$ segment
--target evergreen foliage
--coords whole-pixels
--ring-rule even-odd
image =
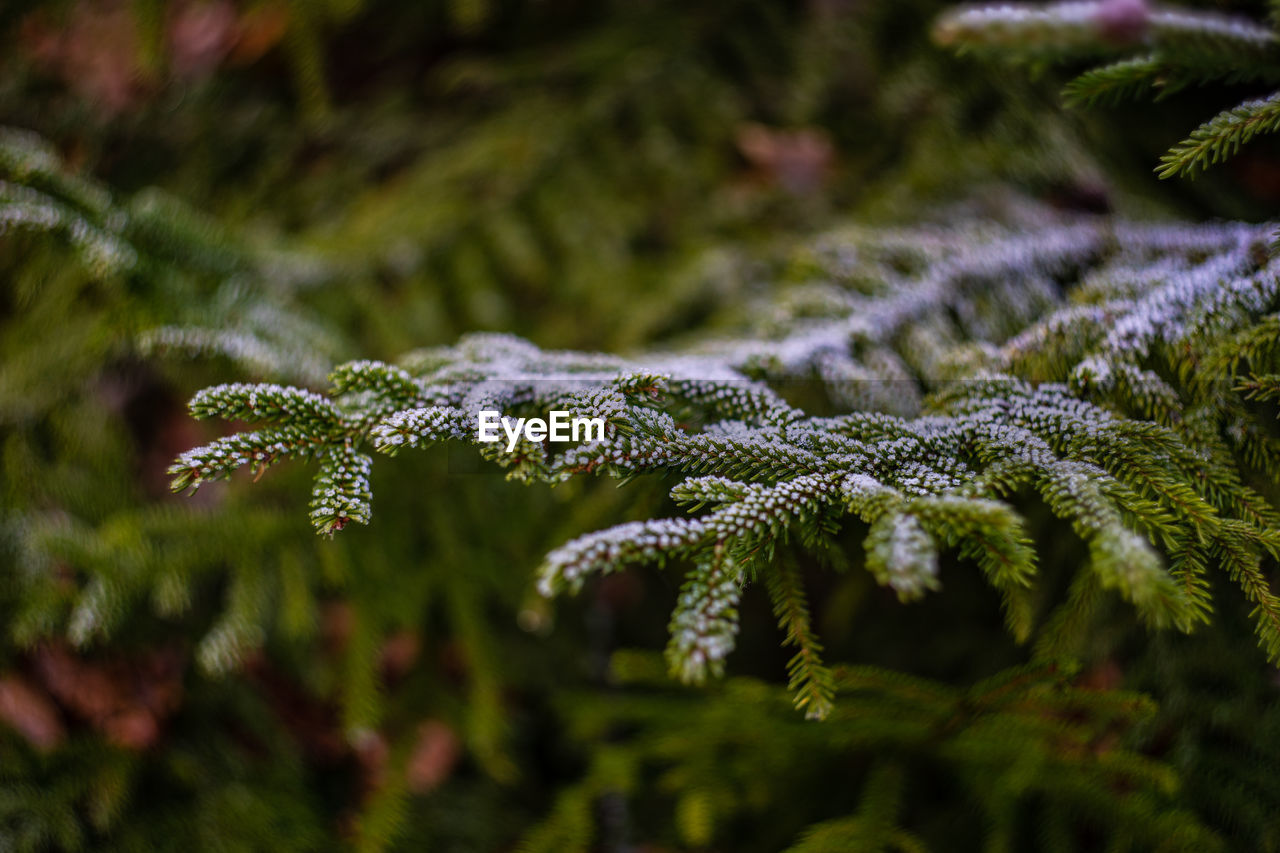
[[[7,629],[0,692],[4,729],[3,838],[15,850],[248,846],[290,850],[323,848],[337,837],[334,814],[362,827],[367,850],[386,846],[398,830],[373,816],[402,810],[407,798],[437,782],[416,781],[402,757],[388,770],[389,743],[402,754],[419,747],[422,716],[434,714],[444,750],[461,741],[486,775],[510,778],[505,716],[492,638],[480,614],[496,600],[518,609],[523,588],[503,582],[504,556],[483,551],[471,576],[440,572],[410,586],[390,582],[393,566],[407,557],[385,548],[375,560],[361,548],[320,548],[276,496],[217,494],[194,505],[163,500],[165,457],[193,439],[171,390],[231,371],[310,383],[349,346],[338,325],[320,319],[302,301],[332,285],[333,267],[307,254],[259,249],[151,191],[120,202],[104,189],[68,173],[47,145],[26,132],[4,134],[3,262],[6,276],[0,406],[4,483],[0,530],[5,582],[0,600]],[[438,632],[466,658],[470,675],[457,685],[437,668],[422,668],[414,692],[435,683],[443,699],[416,705],[412,717],[387,721],[383,693],[415,660],[428,601],[442,610]],[[433,547],[459,555],[473,547],[452,532],[480,507],[493,504],[491,489],[479,488],[454,507],[457,518],[424,535]],[[518,510],[535,539],[557,526],[535,503]],[[208,366],[193,376],[175,372],[173,358],[196,356]],[[323,417],[303,406],[261,415]],[[375,785],[376,774],[400,776],[399,785]],[[270,646],[289,648],[284,658],[264,659]],[[407,556],[422,549],[412,539],[401,543]],[[480,789],[476,802],[493,801],[493,792]],[[513,832],[508,824],[491,824],[489,832]],[[395,487],[411,489],[421,470]],[[501,547],[524,551],[516,536]]]
[[[1145,0],[1100,0],[1039,5],[1000,4],[959,9],[941,16],[935,28],[935,40],[962,52],[989,53],[1031,63],[1073,60],[1137,51],[1137,55],[1086,71],[1067,84],[1063,97],[1073,106],[1115,105],[1153,92],[1158,100],[1169,97],[1188,87],[1219,81],[1237,84],[1280,81],[1280,51],[1274,30],[1241,17],[1146,4]],[[1278,126],[1280,93],[1245,101],[1207,120],[1161,158],[1159,177],[1190,176],[1234,155],[1256,135],[1274,132]]]
[[[551,816],[526,841],[524,850],[588,850],[606,840],[591,830],[591,798],[636,788],[647,772],[657,771],[657,787],[675,797],[680,842],[693,848],[707,845],[719,829],[759,809],[776,816],[762,847],[789,851],[946,849],[960,838],[981,840],[983,850],[1074,849],[1093,831],[1135,849],[1218,850],[1220,842],[1189,811],[1175,806],[1168,796],[1175,781],[1168,768],[1140,754],[1114,747],[1113,737],[1155,713],[1145,696],[1070,687],[1068,674],[1046,665],[1015,668],[964,689],[873,667],[837,668],[831,679],[839,698],[834,713],[819,727],[799,721],[767,684],[741,677],[730,679],[713,695],[650,695],[633,691],[662,677],[660,662],[641,654],[618,654],[614,660],[614,675],[624,693],[609,697],[573,696],[578,736],[599,742],[594,762],[579,785],[563,794]],[[957,813],[933,814],[912,806],[912,786],[955,786]],[[853,781],[834,792],[811,785],[818,767]],[[834,798],[847,816],[804,825]],[[608,733],[623,724],[640,732],[623,744],[610,743]],[[751,734],[762,729],[774,734],[763,743]]]
[[[333,402],[308,392],[271,385],[214,386],[195,397],[192,413],[283,423],[226,438],[183,454],[171,468],[174,489],[196,488],[248,464],[258,472],[284,456],[320,458],[311,518],[325,534],[370,515],[366,443],[386,454],[447,440],[477,443],[478,412],[495,408],[514,417],[558,408],[607,420],[607,438],[567,448],[523,442],[510,454],[485,450],[513,478],[553,482],[600,471],[621,478],[670,471],[685,478],[671,490],[676,501],[715,508],[695,517],[632,522],[581,537],[550,552],[540,572],[539,589],[546,595],[579,590],[589,576],[676,558],[694,561],[672,618],[670,668],[688,682],[719,672],[736,633],[739,587],[746,578],[773,571],[775,548],[791,534],[814,548],[848,515],[868,524],[866,569],[906,601],[938,587],[938,549],[954,548],[1003,593],[1010,630],[1022,641],[1035,622],[1028,596],[1036,564],[1021,518],[1004,498],[1029,487],[1089,547],[1089,572],[1077,581],[1120,593],[1152,626],[1188,630],[1209,617],[1205,574],[1212,566],[1229,574],[1254,605],[1259,642],[1271,660],[1280,659],[1280,605],[1262,573],[1261,560],[1277,553],[1277,515],[1266,483],[1276,476],[1275,432],[1248,404],[1274,366],[1237,359],[1237,338],[1250,336],[1277,307],[1276,278],[1258,228],[1142,226],[1087,220],[1049,224],[1034,232],[849,233],[819,238],[808,273],[825,272],[823,311],[774,306],[767,335],[723,339],[692,350],[624,358],[544,351],[512,337],[473,336],[453,348],[409,354],[401,366],[357,362],[335,370]],[[816,418],[784,401],[771,384],[815,380],[834,398],[862,384],[880,385],[883,397],[851,414]],[[813,646],[795,664],[800,700],[819,716],[831,703]],[[935,344],[929,351],[914,344],[924,329]]]
[[[1125,174],[1095,132],[1045,98],[1045,86],[929,49],[921,26],[938,4],[503,2],[134,3],[108,7],[68,0],[3,8],[2,112],[49,135],[0,131],[0,744],[0,849],[895,850],[1280,850],[1277,511],[1280,298],[1264,225],[1150,223],[1177,190]],[[1117,58],[1071,83],[1067,99],[1082,106],[1211,84],[1275,86],[1273,30],[1236,17],[1111,1],[947,13],[936,32],[955,46],[1032,61]],[[478,444],[475,415],[484,408],[529,418],[557,408],[607,421],[603,442]],[[1190,174],[1272,128],[1267,96],[1213,120],[1170,156]],[[1242,215],[1221,191],[1194,214]],[[1110,115],[1121,138],[1136,120]]]

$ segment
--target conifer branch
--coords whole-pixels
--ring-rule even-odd
[[[1266,98],[1247,101],[1229,110],[1224,111],[1200,126],[1185,140],[1172,148],[1161,160],[1161,167],[1156,170],[1159,177],[1189,176],[1234,155],[1257,134],[1275,132],[1280,126],[1280,92]]]
[[[765,576],[775,615],[786,634],[784,645],[796,646],[797,652],[788,664],[789,683],[787,688],[794,693],[796,708],[804,711],[808,719],[826,719],[834,704],[835,684],[830,670],[822,661],[822,646],[812,631],[808,605],[795,567],[790,560],[784,559]]]
[[[1246,19],[1169,7],[1148,7],[1145,3],[1085,2],[1072,1],[1046,4],[1002,3],[964,7],[943,14],[933,28],[936,42],[962,51],[989,51],[1011,58],[1028,60],[1102,54],[1139,46],[1149,46],[1174,56],[1189,54],[1217,56],[1224,60],[1231,56],[1268,57],[1276,44],[1273,32]]]
[[[223,386],[196,397],[193,412],[268,421],[261,431],[231,435],[183,455],[173,466],[175,488],[195,486],[247,465],[260,471],[287,455],[321,460],[313,515],[322,533],[369,518],[368,459],[358,448],[366,440],[386,455],[444,440],[474,445],[517,478],[555,483],[594,473],[625,479],[651,473],[676,473],[672,497],[693,507],[692,517],[638,521],[584,535],[550,552],[538,574],[544,595],[577,590],[592,576],[637,564],[693,563],[675,615],[668,660],[673,673],[696,682],[719,671],[734,639],[739,586],[749,566],[779,595],[777,547],[793,536],[812,547],[850,514],[868,523],[866,569],[909,601],[939,587],[938,550],[954,549],[1004,595],[1008,626],[1019,640],[1030,636],[1036,556],[1009,497],[1030,488],[1085,541],[1098,587],[1118,592],[1154,627],[1192,628],[1210,612],[1200,559],[1186,550],[1225,540],[1242,553],[1280,550],[1279,515],[1267,499],[1246,486],[1240,451],[1218,425],[1248,421],[1247,395],[1265,392],[1260,380],[1231,379],[1240,362],[1219,357],[1223,343],[1273,319],[1280,295],[1272,263],[1258,253],[1265,229],[1234,225],[1184,229],[1076,219],[1033,233],[854,233],[852,239],[866,249],[863,291],[839,291],[817,318],[810,307],[776,303],[769,332],[725,339],[700,350],[628,357],[544,351],[511,336],[476,334],[451,347],[409,355],[400,366],[358,361],[335,369],[328,398],[280,386]],[[920,357],[899,331],[922,322],[954,325],[957,341],[993,333],[979,306],[1014,306],[1023,326],[991,342],[961,380],[928,376],[908,392],[914,409],[898,416],[872,410],[816,418],[784,401],[769,382],[816,376],[837,400],[849,374],[902,383],[901,368]],[[604,437],[562,445],[517,440],[511,450],[477,440],[477,414],[486,409],[517,417],[561,409],[604,420]],[[802,652],[790,673],[796,690],[810,690],[822,680],[806,655],[817,650],[793,602],[783,609]],[[1249,366],[1258,377],[1280,370],[1275,350],[1256,337]],[[1257,579],[1234,558],[1228,571],[1268,616]],[[1045,283],[1049,276],[1079,276],[1088,271],[1070,303]],[[904,277],[893,251],[915,253],[914,274]],[[1219,364],[1216,383],[1193,365]]]
[[[703,684],[709,674],[715,677],[723,676],[724,660],[733,648],[738,628],[738,604],[741,592],[741,574],[725,556],[723,544],[717,543],[709,559],[698,563],[688,576],[681,590],[670,624],[670,639],[666,655],[671,674],[686,683]]]
[[[1280,48],[1275,31],[1245,19],[1172,7],[1149,6],[1142,0],[1092,0],[1088,2],[1063,2],[1046,5],[1002,4],[960,8],[940,16],[934,30],[935,40],[962,53],[973,51],[995,54],[1019,61],[1045,63],[1086,56],[1099,56],[1134,49],[1141,54],[1087,71],[1069,83],[1063,93],[1068,105],[1114,104],[1155,88],[1158,100],[1190,86],[1220,80],[1232,83],[1280,80]],[[1273,133],[1280,124],[1280,93],[1261,99],[1247,101],[1205,122],[1163,156],[1155,172],[1162,178],[1192,175],[1229,157],[1259,133]]]
[[[1160,97],[1170,95],[1173,88],[1163,82],[1168,72],[1167,65],[1155,57],[1148,56],[1124,60],[1090,70],[1071,80],[1063,90],[1063,98],[1066,104],[1073,107],[1114,106],[1124,101],[1134,99],[1149,89],[1159,86],[1161,90]]]

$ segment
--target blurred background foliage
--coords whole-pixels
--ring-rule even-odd
[[[388,358],[477,329],[512,331],[545,346],[624,350],[730,321],[779,268],[791,241],[840,219],[882,223],[1009,215],[1026,196],[1058,208],[1152,217],[1266,219],[1280,196],[1280,166],[1267,139],[1196,182],[1156,180],[1159,154],[1225,101],[1212,85],[1159,105],[1069,113],[1058,94],[1071,69],[1032,76],[951,56],[928,42],[935,0],[584,2],[580,0],[10,0],[0,7],[0,121],[15,128],[0,143],[0,562],[0,839],[5,849],[333,849],[530,850],[825,849],[822,833],[865,832],[866,849],[923,849],[924,839],[877,834],[906,809],[938,849],[1104,849],[1104,840],[1177,837],[1253,851],[1280,846],[1280,696],[1247,628],[1154,640],[1123,626],[1097,638],[1078,672],[1029,675],[1087,692],[1078,714],[1051,727],[1022,705],[1000,718],[921,719],[895,730],[911,691],[981,709],[984,693],[956,696],[1026,657],[1003,632],[995,595],[954,571],[943,594],[907,608],[857,573],[810,578],[815,621],[832,659],[891,668],[931,682],[885,682],[847,671],[841,689],[873,694],[822,728],[792,713],[777,675],[786,667],[766,598],[746,597],[743,634],[726,684],[687,692],[653,677],[654,661],[619,648],[661,649],[676,581],[659,575],[611,576],[579,600],[544,603],[531,590],[531,569],[551,546],[621,519],[674,514],[662,483],[571,483],[555,490],[515,487],[442,450],[376,468],[377,514],[371,527],[317,540],[299,508],[308,473],[286,464],[251,489],[238,480],[188,501],[168,495],[163,470],[175,454],[216,434],[185,413],[191,392],[219,380],[282,380],[320,387],[329,364],[357,356]],[[1080,548],[1046,520],[1039,549],[1071,565]],[[1145,803],[1113,816],[1088,793],[1111,784]],[[1122,781],[1101,782],[1079,757],[1107,753],[1124,765]],[[1025,794],[1029,811],[985,820],[1006,802],[990,790]],[[1017,730],[1017,754],[999,762],[1003,733]],[[1047,777],[1079,796],[1035,789]],[[1213,6],[1262,15],[1253,3]]]

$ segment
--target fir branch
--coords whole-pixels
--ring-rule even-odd
[[[214,386],[198,392],[189,404],[190,414],[199,419],[218,417],[230,420],[277,422],[286,420],[304,429],[328,430],[342,425],[342,416],[329,400],[317,394],[297,389],[272,384],[254,385],[238,383]]]
[[[1070,82],[1062,93],[1070,106],[1113,104],[1156,88],[1158,100],[1187,87],[1217,80],[1236,83],[1253,80],[1280,80],[1280,53],[1275,32],[1246,19],[1171,7],[1149,6],[1141,0],[1102,0],[1098,2],[1063,2],[1042,6],[1003,4],[956,9],[941,16],[934,28],[935,40],[963,52],[982,51],[1021,61],[1042,63],[1140,48],[1142,54],[1087,71]],[[1280,94],[1240,104],[1206,122],[1163,156],[1156,170],[1159,177],[1189,176],[1231,156],[1258,133],[1272,133],[1280,123]]]
[[[1074,107],[1093,107],[1099,105],[1114,106],[1124,101],[1134,99],[1151,88],[1161,86],[1161,97],[1169,93],[1169,87],[1160,85],[1168,73],[1167,65],[1158,58],[1148,56],[1124,60],[1087,71],[1069,82],[1062,92],[1066,105]]]
[[[822,661],[822,646],[812,631],[808,605],[795,567],[790,560],[785,559],[764,575],[775,615],[786,634],[784,644],[796,647],[797,651],[788,664],[789,683],[787,688],[793,692],[796,708],[805,712],[807,718],[821,720],[828,716],[834,704],[835,684],[830,670]]]
[[[1072,1],[1046,4],[1004,3],[965,7],[944,13],[936,22],[933,33],[937,43],[962,51],[986,51],[1021,60],[1061,59],[1074,56],[1103,54],[1137,46],[1151,46],[1172,57],[1216,58],[1220,61],[1244,55],[1252,59],[1274,58],[1275,36],[1270,30],[1245,19],[1218,14],[1167,7],[1148,7],[1145,3],[1085,2]]]
[[[1161,166],[1156,170],[1159,177],[1189,176],[1236,154],[1241,146],[1260,133],[1273,133],[1280,125],[1280,92],[1266,98],[1247,101],[1229,110],[1224,111],[1200,126],[1185,140],[1174,147],[1161,158]]]
[[[1075,54],[1094,54],[1141,42],[1149,24],[1145,7],[1138,5],[1115,27],[1105,17],[1106,5],[1100,2],[1063,2],[1048,5],[1009,3],[964,7],[943,13],[934,25],[933,36],[937,43],[961,51],[993,51],[1012,58],[1027,60],[1049,56],[1059,57]]]
[[[1155,7],[1150,14],[1151,38],[1162,54],[1187,62],[1219,63],[1225,68],[1256,67],[1270,65],[1270,72],[1274,73],[1276,54],[1276,34],[1270,28],[1241,17],[1174,7]]]
[[[723,543],[717,543],[709,559],[698,563],[683,585],[670,623],[670,637],[666,657],[671,674],[686,683],[702,684],[709,674],[718,677],[723,675],[724,660],[733,648],[738,628],[738,603],[741,592],[741,572],[725,557]]]
[[[1272,592],[1270,582],[1262,572],[1258,555],[1227,538],[1217,541],[1215,550],[1222,560],[1232,580],[1239,584],[1254,607],[1251,616],[1254,620],[1260,646],[1271,662],[1280,664],[1280,598]]]
[[[255,562],[235,567],[227,594],[227,606],[217,622],[202,639],[196,651],[198,661],[205,671],[217,675],[224,675],[238,668],[251,652],[261,647],[265,639],[265,628],[270,600],[269,591],[273,585],[273,577]]]
[[[358,452],[348,443],[340,448],[328,450],[314,481],[310,515],[312,523],[319,533],[326,535],[339,531],[347,524],[353,521],[364,524],[369,523],[372,496],[369,481],[373,460],[368,456]]]
[[[1086,109],[1097,106],[1116,106],[1126,101],[1135,100],[1148,91],[1154,91],[1154,101],[1160,102],[1192,86],[1199,86],[1218,81],[1229,84],[1237,84],[1258,80],[1275,83],[1280,77],[1280,66],[1269,64],[1239,65],[1237,56],[1229,53],[1207,57],[1195,57],[1167,49],[1153,54],[1122,60],[1086,71],[1067,83],[1062,93],[1066,106]]]
[[[895,284],[882,292],[841,294],[824,317],[774,315],[767,334],[725,339],[695,351],[654,353],[626,359],[590,353],[547,352],[508,335],[472,335],[455,346],[412,355],[400,367],[362,361],[336,369],[331,401],[276,386],[217,388],[199,399],[199,411],[281,419],[263,431],[232,435],[182,456],[172,469],[179,488],[293,455],[322,459],[316,524],[328,533],[369,516],[366,458],[355,449],[366,437],[384,454],[444,440],[476,445],[475,418],[482,408],[523,415],[559,408],[606,419],[605,437],[564,447],[519,440],[512,454],[493,444],[480,451],[520,479],[557,483],[596,472],[624,479],[648,473],[676,473],[673,499],[708,510],[693,518],[638,521],[582,536],[549,553],[538,575],[542,594],[576,591],[590,576],[637,564],[689,560],[695,565],[673,621],[672,668],[695,681],[718,669],[732,641],[738,572],[751,565],[772,584],[777,546],[792,534],[811,547],[849,513],[869,523],[866,569],[910,600],[938,587],[937,549],[956,548],[1003,594],[1009,628],[1019,640],[1030,635],[1035,555],[1008,498],[1031,488],[1084,539],[1098,586],[1120,592],[1150,625],[1188,629],[1205,618],[1209,605],[1197,561],[1161,559],[1223,536],[1244,550],[1280,550],[1273,530],[1280,519],[1268,500],[1245,485],[1245,470],[1220,426],[1251,417],[1244,405],[1250,387],[1225,378],[1238,368],[1220,347],[1273,317],[1280,294],[1271,263],[1256,251],[1263,229],[1236,225],[1184,228],[1077,220],[1029,234],[988,231],[924,234],[856,232],[871,275]],[[955,340],[998,334],[959,382],[935,380],[936,392],[904,416],[866,410],[822,419],[788,404],[764,379],[801,378],[832,367],[873,376],[868,351],[886,381],[918,356],[904,330],[921,323],[939,324]],[[1074,275],[1082,279],[1067,304],[1046,279]],[[918,256],[909,276],[885,260],[906,245]],[[1024,324],[1020,332],[983,319],[995,304]],[[1261,601],[1251,575],[1236,572],[1248,595]],[[1265,336],[1252,336],[1258,359],[1270,358]],[[1196,367],[1211,363],[1225,374],[1214,383]]]
[[[893,588],[902,602],[919,599],[926,591],[939,589],[936,545],[915,516],[904,512],[884,515],[873,524],[865,543],[867,551],[867,568],[880,584]]]
[[[1275,400],[1280,399],[1280,374],[1266,374],[1258,375],[1254,374],[1240,381],[1236,386],[1234,390],[1244,393],[1248,399],[1265,400]]]

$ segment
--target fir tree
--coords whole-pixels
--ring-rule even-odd
[[[236,33],[260,25],[267,63],[196,72],[177,40],[186,6],[131,5],[144,68],[118,120],[89,129],[73,100],[45,98],[18,51],[0,101],[122,187],[161,181],[209,216],[158,190],[111,191],[60,162],[52,146],[21,130],[0,136],[0,332],[0,615],[0,845],[17,849],[625,849],[640,842],[680,849],[1097,849],[1274,850],[1279,843],[1276,551],[1277,294],[1266,226],[1165,224],[1078,215],[983,190],[961,207],[919,205],[994,176],[1048,195],[1116,177],[1034,84],[911,45],[935,6],[786,9],[756,0],[646,6],[366,2],[232,8]],[[1114,3],[958,12],[938,26],[951,40],[1037,60],[1139,50],[1151,55],[1080,78],[1081,101],[1208,81],[1272,84],[1272,31],[1237,19]],[[479,411],[529,418],[555,409],[606,420],[603,441],[477,443]],[[1185,161],[1194,170],[1269,127],[1264,108],[1244,107]],[[827,221],[834,207],[913,226],[844,226],[778,240],[779,227]],[[414,85],[361,82],[368,56]],[[172,499],[156,478],[172,455],[171,485],[198,498]],[[288,67],[294,85],[253,88]],[[1130,213],[1144,210],[1118,187],[1112,201]],[[22,33],[51,26],[34,12]]]

